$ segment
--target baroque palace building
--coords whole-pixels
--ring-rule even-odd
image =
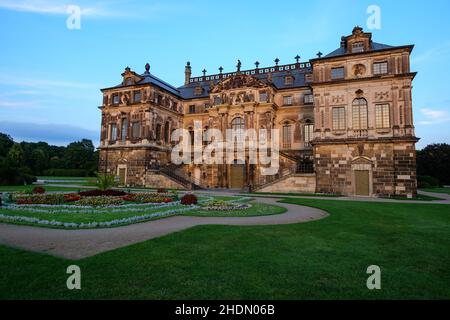
[[[185,66],[185,84],[177,88],[150,74],[150,65],[146,64],[144,74],[135,73],[127,67],[122,74],[123,81],[115,87],[102,89],[103,96],[99,171],[118,175],[121,185],[174,188],[208,188],[248,189],[271,192],[312,192],[366,196],[390,196],[395,195],[412,196],[416,195],[416,157],[412,105],[412,82],[416,74],[410,71],[410,55],[414,45],[390,46],[371,41],[372,35],[355,26],[351,35],[342,38],[339,48],[327,55],[318,54],[316,58],[302,63],[298,54],[292,64],[279,64],[279,58],[272,67],[261,67],[257,61],[253,70],[242,70],[239,60],[236,71],[226,74],[220,66],[219,73],[210,75],[204,69],[201,76],[192,77],[190,62]],[[203,130],[218,129],[225,135],[225,129],[279,129],[280,168],[277,174],[270,176],[261,175],[257,165],[250,164],[248,159],[228,164],[172,164],[170,157],[174,143],[170,140],[174,129],[184,128],[193,133],[195,120],[202,121]]]

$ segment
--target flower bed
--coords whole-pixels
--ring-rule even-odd
[[[117,206],[123,204],[124,200],[120,197],[106,196],[93,196],[89,197],[84,197],[73,203],[77,206],[90,206],[94,207],[113,206]]]
[[[65,202],[65,199],[64,194],[36,194],[34,195],[17,195],[13,198],[17,204],[22,205],[24,205],[29,204],[27,205],[36,204],[43,204],[54,205],[61,204]]]
[[[145,203],[167,203],[171,202],[175,200],[175,196],[172,194],[164,193],[166,194],[158,193],[132,193],[134,194],[129,194],[123,197],[122,199],[126,201],[132,202]]]
[[[123,196],[127,195],[127,193],[123,191],[117,190],[88,190],[90,191],[85,191],[77,193],[82,197],[90,197],[109,196]]]
[[[208,202],[207,202],[203,205],[202,209],[204,210],[211,211],[228,211],[239,210],[243,210],[247,209],[251,207],[251,205],[247,203],[241,203],[232,201],[228,202],[223,200],[213,200]]]

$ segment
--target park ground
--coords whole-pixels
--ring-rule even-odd
[[[450,206],[446,204],[435,204],[430,201],[421,203],[369,201],[351,201],[344,199],[305,198],[279,195],[281,202],[318,208],[330,214],[325,219],[304,223],[270,226],[232,226],[210,225],[198,226],[157,238],[78,260],[71,260],[0,245],[0,299],[450,299]],[[82,290],[69,291],[66,286],[66,268],[73,264],[80,266],[82,274]],[[381,267],[381,290],[367,290],[367,268],[370,264]]]

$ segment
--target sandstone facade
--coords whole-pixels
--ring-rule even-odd
[[[356,26],[351,35],[342,38],[340,47],[324,57],[320,52],[316,58],[303,63],[297,55],[294,63],[281,65],[275,58],[275,66],[260,68],[257,61],[254,69],[242,70],[239,60],[235,72],[223,73],[223,67],[215,74],[192,77],[190,62],[185,66],[185,84],[177,88],[154,76],[147,63],[144,74],[137,74],[127,67],[122,75],[122,83],[114,87],[103,89],[102,122],[99,170],[117,175],[123,185],[186,188],[224,188],[290,192],[317,192],[367,196],[416,195],[415,137],[412,113],[412,84],[415,74],[410,71],[410,56],[413,46],[388,46],[372,41],[372,36]],[[213,128],[225,136],[228,128],[254,129],[257,134],[265,130],[279,129],[280,168],[275,175],[261,175],[261,164],[251,164],[247,153],[242,159],[233,153],[231,162],[220,164],[174,164],[170,156],[175,144],[172,140],[174,129],[185,128],[193,138],[196,133],[196,121],[201,121],[200,131],[204,133]],[[230,156],[224,153],[223,159]]]

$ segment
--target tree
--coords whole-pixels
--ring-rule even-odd
[[[20,167],[23,166],[24,162],[24,156],[25,158],[24,152],[20,144],[16,143],[9,149],[7,156],[7,157],[10,161],[12,165],[16,167]]]
[[[423,150],[417,151],[417,171],[418,175],[423,176],[429,176],[437,178],[441,183],[446,184],[450,184],[450,144],[433,144],[426,146]]]
[[[9,135],[2,133],[0,133],[0,157],[6,157],[10,148],[14,145],[14,141],[13,140]]]
[[[84,139],[77,142],[70,143],[67,147],[64,156],[64,160],[67,168],[80,169],[89,169],[94,159],[93,153],[94,155],[95,148],[91,140]]]

